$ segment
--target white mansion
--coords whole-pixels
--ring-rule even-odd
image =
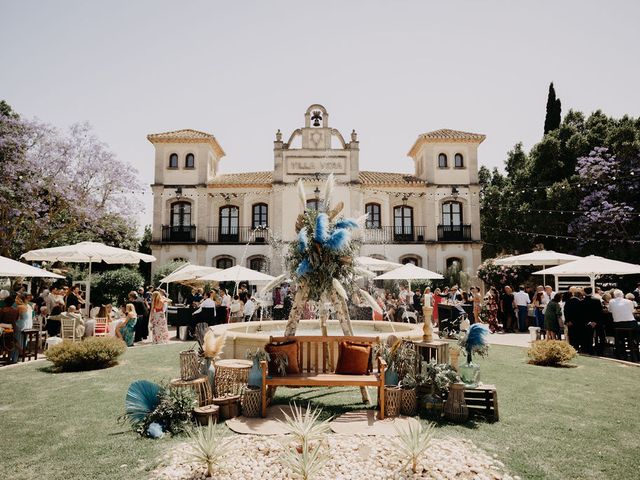
[[[337,185],[333,198],[344,203],[344,216],[355,217],[368,213],[368,219],[360,254],[404,263],[411,262],[434,271],[442,271],[456,261],[473,277],[481,259],[478,168],[477,150],[485,135],[443,129],[420,134],[408,153],[414,164],[414,174],[379,172],[360,170],[359,143],[354,130],[347,141],[339,131],[330,127],[328,113],[322,105],[312,105],[306,110],[304,127],[295,130],[285,142],[279,129],[273,145],[274,171],[219,174],[220,162],[225,153],[214,135],[189,129],[148,135],[148,140],[155,146],[155,178],[152,187],[154,197],[152,254],[159,260],[153,265],[162,265],[173,259],[185,259],[195,264],[225,268],[238,264],[273,274],[282,273],[282,244],[295,238],[295,221],[301,209],[296,189],[297,180],[303,178],[310,209],[321,202],[320,191],[328,174],[333,171]]]

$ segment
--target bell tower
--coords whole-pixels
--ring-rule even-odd
[[[292,183],[301,177],[333,173],[337,180],[344,182],[358,182],[359,166],[359,143],[354,129],[351,135],[351,141],[347,143],[341,133],[329,126],[329,114],[324,106],[317,104],[312,104],[306,111],[304,117],[304,127],[294,130],[287,142],[282,142],[282,133],[278,130],[274,144],[274,181],[281,183]],[[297,137],[301,138],[301,148],[293,148],[292,143]],[[335,148],[331,146],[334,139],[339,143]]]

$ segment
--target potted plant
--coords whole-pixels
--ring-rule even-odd
[[[400,411],[401,415],[415,416],[417,412],[417,394],[416,390],[417,384],[415,375],[411,372],[406,374],[399,384],[402,391],[402,395]]]
[[[427,363],[423,374],[418,377],[419,386],[424,385],[429,389],[429,392],[424,398],[423,404],[428,414],[437,418],[441,416],[444,404],[444,398],[448,393],[450,385],[458,381],[459,379],[458,375],[451,365],[447,364],[438,364],[435,360],[431,360],[431,362]]]
[[[394,359],[394,355],[392,351],[392,347],[385,343],[381,343],[374,346],[373,352],[375,357],[380,357],[386,362],[387,366],[385,373],[385,385],[392,386],[397,386],[399,382],[399,377],[395,367]]]
[[[474,388],[478,385],[480,377],[480,365],[473,363],[473,354],[485,357],[488,353],[488,345],[487,338],[489,331],[486,325],[482,324],[473,324],[467,332],[461,332],[458,344],[467,353],[466,363],[460,366],[459,369],[461,379],[467,388]]]
[[[246,353],[245,358],[252,361],[253,363],[248,375],[248,387],[254,389],[261,389],[262,385],[262,378],[261,361],[270,361],[270,356],[263,348],[256,348],[255,352],[249,349]]]

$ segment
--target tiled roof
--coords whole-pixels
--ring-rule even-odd
[[[438,130],[432,131],[420,134],[408,153],[408,156],[413,157],[416,155],[420,146],[425,143],[481,143],[485,140],[486,136],[482,134],[461,131],[449,129],[440,129]]]
[[[419,136],[426,139],[431,139],[444,140],[482,142],[486,137],[485,135],[481,134],[467,132],[455,130],[447,129],[441,129],[433,131],[424,133]]]
[[[218,142],[212,134],[192,129],[183,129],[174,131],[152,134],[147,135],[147,139],[152,143],[210,143],[216,150],[219,157],[225,156],[225,154]]]
[[[256,172],[247,172],[223,174],[217,175],[210,185],[260,185],[271,184],[273,181],[273,175],[271,171],[260,171]]]
[[[362,184],[367,185],[386,185],[419,184],[425,184],[426,182],[412,175],[404,173],[383,172],[367,171],[359,171],[359,179]]]

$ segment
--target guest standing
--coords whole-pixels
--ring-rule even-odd
[[[151,304],[151,314],[150,319],[152,335],[152,340],[154,344],[161,344],[168,343],[169,339],[169,335],[166,317],[164,311],[166,302],[168,304],[168,299],[162,295],[159,290],[152,293]]]
[[[491,333],[494,333],[499,330],[498,317],[499,305],[498,307],[499,297],[498,292],[496,288],[492,286],[486,296],[486,301],[488,313],[488,317],[487,320]]]
[[[544,319],[546,334],[546,339],[553,340],[557,339],[560,331],[560,318],[562,314],[562,310],[560,306],[560,302],[562,299],[562,295],[557,293],[548,304],[545,310]]]
[[[528,310],[528,306],[531,302],[529,296],[525,291],[525,287],[523,285],[519,285],[519,290],[514,296],[517,309],[519,332],[526,332],[526,325]]]
[[[133,346],[135,337],[135,328],[138,316],[136,312],[135,307],[132,303],[127,303],[124,309],[125,318],[116,330],[116,336],[124,341],[129,347]]]
[[[16,325],[19,318],[19,314],[17,306],[15,304],[15,297],[10,294],[3,299],[4,304],[0,309],[0,323],[5,324],[10,324],[15,332],[17,332]],[[17,342],[14,340],[13,348],[10,354],[10,359],[14,364],[13,360]],[[14,334],[15,339],[15,333]]]
[[[577,296],[574,288],[570,289],[571,297],[565,301],[564,310],[565,325],[567,326],[569,338],[569,343],[577,350],[579,350],[583,342],[584,330],[583,325],[581,301]]]
[[[470,290],[471,301],[473,305],[473,323],[480,323],[480,318],[482,298],[479,292],[479,287],[472,286]]]
[[[515,300],[512,291],[511,287],[505,285],[504,292],[500,298],[500,311],[502,315],[503,325],[503,329],[508,333],[514,333],[515,331],[516,319],[514,307],[515,307]]]
[[[11,363],[16,363],[20,355],[24,350],[26,346],[26,338],[22,331],[32,328],[33,322],[32,308],[26,303],[26,294],[18,294],[15,299],[15,305],[18,315],[13,327],[14,331],[14,348],[11,355]]]
[[[133,304],[137,317],[135,328],[134,342],[139,342],[147,338],[149,333],[149,327],[147,319],[149,313],[143,297],[134,291],[131,291],[128,295],[128,299],[129,303]]]
[[[604,351],[604,347],[606,343],[606,339],[603,314],[602,302],[593,295],[593,289],[590,287],[585,287],[584,290],[585,297],[582,301],[582,315],[585,326],[583,332],[583,344],[585,349],[585,353],[593,354],[594,350],[594,334],[596,338],[596,349],[598,355],[602,355]]]

